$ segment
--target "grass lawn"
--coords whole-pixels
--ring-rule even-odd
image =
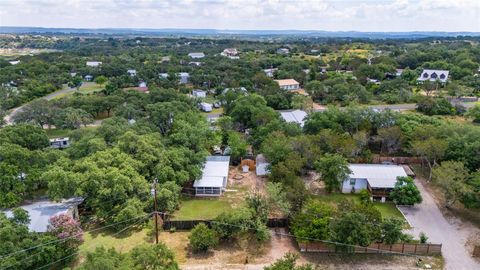
[[[330,203],[335,205],[342,201],[342,200],[347,199],[352,200],[357,203],[360,203],[360,197],[355,194],[348,194],[334,193],[332,194],[315,196],[315,199],[324,202]],[[373,204],[376,209],[380,212],[383,218],[387,218],[394,217],[398,218],[402,220],[405,220],[403,216],[393,203],[388,203],[374,202]]]
[[[103,90],[104,89],[104,85],[102,85],[90,82],[86,82],[88,83],[83,83],[81,87],[79,88],[79,92],[82,93],[91,93]]]
[[[47,136],[50,138],[67,137],[68,137],[71,131],[72,130],[66,129],[46,129]]]
[[[212,219],[218,216],[218,215],[231,209],[230,205],[226,201],[220,200],[217,198],[207,199],[209,198],[183,198],[178,211],[174,212],[172,220],[187,220],[208,219]]]
[[[94,251],[96,247],[100,247],[102,246],[107,249],[114,248],[120,252],[128,252],[136,246],[141,244],[150,242],[151,238],[148,234],[148,229],[143,229],[139,230],[133,231],[125,235],[115,236],[111,231],[99,233],[95,232],[92,233],[88,232],[84,234],[84,242],[79,248],[80,256],[85,256],[87,252],[91,252]]]

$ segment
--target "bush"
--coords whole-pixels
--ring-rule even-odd
[[[421,193],[420,192],[414,183],[412,177],[398,177],[397,181],[393,190],[390,194],[391,199],[398,205],[413,205],[417,203],[421,203],[422,201]]]
[[[190,246],[191,246],[194,252],[205,252],[210,248],[216,246],[218,243],[218,238],[215,231],[211,229],[204,223],[200,223],[195,226],[192,230],[189,237]]]
[[[421,232],[419,235],[421,245],[422,244],[426,244],[428,240],[428,238],[424,232]]]

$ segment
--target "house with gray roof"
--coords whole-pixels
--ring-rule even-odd
[[[364,189],[368,190],[373,200],[378,199],[384,202],[388,199],[389,194],[393,189],[397,181],[397,177],[407,177],[407,174],[403,166],[397,165],[375,164],[349,164],[349,168],[351,172],[347,178],[342,182],[342,193],[357,193]]]
[[[221,196],[226,189],[228,182],[229,166],[230,160],[230,156],[207,156],[206,161],[202,169],[202,175],[200,179],[195,180],[193,186],[195,190],[195,196],[208,196],[210,197]]]
[[[46,232],[48,228],[50,218],[61,214],[65,214],[70,216],[74,219],[79,219],[78,209],[78,205],[83,202],[83,198],[77,197],[64,200],[61,202],[56,202],[49,200],[45,199],[21,206],[19,207],[27,211],[30,219],[30,223],[28,225],[29,230],[35,232]],[[7,217],[13,217],[13,213],[11,209],[5,212]]]
[[[307,114],[305,111],[301,110],[289,110],[285,111],[280,111],[280,114],[283,119],[284,120],[288,123],[296,123],[303,127],[304,123],[304,119],[306,118]]]
[[[191,52],[193,53],[189,53],[188,56],[193,59],[198,59],[206,57],[204,56],[206,55],[202,52]]]
[[[438,70],[424,69],[421,74],[417,80],[419,82],[429,81],[432,82],[437,82],[437,81],[443,84],[447,82],[449,74],[449,70]]]

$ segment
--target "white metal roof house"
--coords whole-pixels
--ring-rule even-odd
[[[84,78],[86,81],[92,81],[93,80],[93,76],[91,75],[85,75]]]
[[[10,61],[8,62],[12,65],[16,65],[20,63],[22,61],[18,60],[13,60],[15,61]]]
[[[181,73],[177,73],[177,75],[179,78],[179,83],[182,84],[187,84],[189,81],[190,76],[189,73],[185,72],[179,72]]]
[[[373,199],[380,199],[383,203],[388,197],[389,193],[394,187],[398,177],[408,177],[403,166],[397,165],[371,164],[350,164],[349,167],[351,172],[347,178],[342,182],[342,193],[356,193],[366,188],[371,194]]]
[[[206,161],[202,170],[202,175],[200,179],[195,180],[193,186],[195,189],[195,196],[220,196],[225,190],[227,186],[229,170],[230,156],[207,156]]]
[[[79,216],[78,211],[78,205],[83,202],[83,198],[76,197],[65,200],[61,202],[54,202],[46,199],[29,204],[21,206],[20,207],[28,212],[30,220],[28,227],[30,231],[39,232],[46,232],[48,228],[49,223],[49,219],[54,216],[61,214],[65,214],[70,215],[73,219],[78,219]],[[5,212],[7,217],[12,217],[13,215],[12,209]]]
[[[192,95],[193,97],[202,98],[206,98],[206,91],[199,89],[196,89],[192,90]]]
[[[271,68],[269,69],[265,69],[263,70],[266,76],[272,78],[274,76],[274,72],[278,70],[278,68]]]
[[[428,81],[434,82],[438,81],[442,83],[443,84],[447,82],[449,74],[449,70],[436,70],[424,69],[421,74],[417,80],[417,81],[421,82]]]
[[[268,167],[270,164],[266,159],[264,155],[262,154],[258,154],[256,157],[256,172],[257,176],[265,176],[269,174],[270,172]]]
[[[131,77],[133,77],[137,75],[137,73],[135,69],[128,69],[127,72]]]
[[[248,91],[247,90],[245,87],[238,87],[234,88],[225,88],[222,92],[222,94],[226,94],[228,92],[232,90],[235,91],[241,92],[245,94],[247,94]]]
[[[50,139],[50,146],[51,148],[60,149],[66,148],[70,146],[70,142],[68,137],[63,137],[65,138],[58,138]]]
[[[277,82],[281,89],[286,90],[298,90],[300,87],[299,82],[293,79],[284,79],[280,80],[275,80],[275,82]]]
[[[298,123],[302,128],[304,124],[304,119],[306,118],[307,114],[305,111],[301,110],[289,110],[287,111],[280,111],[281,117],[288,123]]]
[[[209,103],[203,102],[199,104],[200,111],[201,110],[205,112],[211,112],[213,109],[213,105]]]
[[[99,61],[87,61],[86,64],[86,66],[93,67],[97,67],[101,65],[103,63]]]
[[[193,53],[189,53],[188,55],[190,58],[197,59],[204,58],[205,56],[206,55],[202,52],[191,52]]]

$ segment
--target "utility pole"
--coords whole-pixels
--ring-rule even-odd
[[[156,238],[155,243],[158,244],[158,220],[157,203],[157,183],[158,181],[156,177],[155,177],[153,185],[154,193],[154,210],[155,228],[155,236]]]

